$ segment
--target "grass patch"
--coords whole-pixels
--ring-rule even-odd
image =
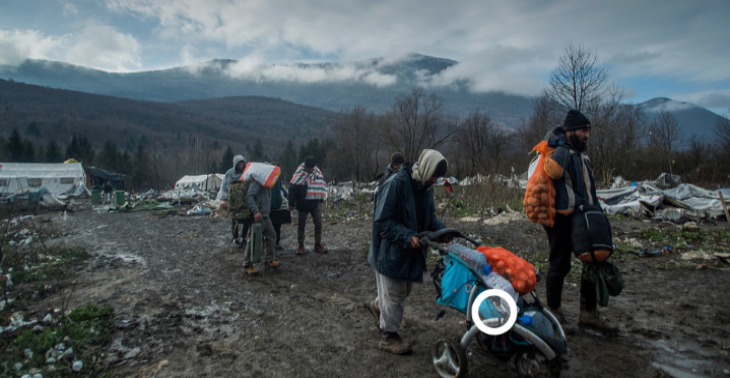
[[[447,203],[446,211],[455,216],[461,217],[466,216],[490,216],[496,214],[501,210],[506,212],[509,208],[513,211],[520,211],[524,209],[522,203],[524,196],[524,191],[516,188],[512,188],[499,184],[494,184],[490,183],[489,185],[477,185],[463,186],[455,185],[453,196],[448,195],[443,188],[439,186],[434,188],[434,196],[437,203]]]
[[[16,249],[6,250],[2,263],[2,271],[7,272],[11,272],[12,276],[13,282],[17,284],[26,284],[44,280],[64,278],[67,272],[67,266],[81,261],[87,259],[90,255],[83,247],[69,247],[62,245],[46,248],[22,249]]]
[[[103,376],[99,362],[103,348],[110,341],[113,328],[114,310],[109,307],[101,307],[91,304],[72,311],[59,322],[52,326],[46,326],[40,333],[29,330],[20,331],[17,337],[6,345],[0,358],[0,363],[4,368],[0,377],[15,377],[31,373],[35,374],[39,373],[46,377],[96,377]],[[78,372],[73,372],[72,367],[73,362],[79,360],[83,362],[83,368]],[[54,363],[49,363],[49,358],[53,359]],[[21,367],[16,371],[16,365]]]

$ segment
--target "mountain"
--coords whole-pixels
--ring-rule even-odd
[[[333,113],[325,110],[296,104],[278,99],[252,96],[234,97],[166,103],[143,101],[57,89],[0,80],[0,135],[7,137],[14,128],[37,142],[45,144],[51,138],[64,144],[68,143],[72,134],[85,135],[96,149],[100,149],[106,140],[112,140],[120,149],[133,148],[143,134],[154,149],[162,153],[179,151],[189,138],[202,137],[223,148],[229,143],[235,151],[242,151],[247,144],[253,146],[259,138],[267,151],[278,151],[290,137],[297,145],[310,139],[314,136],[319,136]],[[26,132],[30,123],[35,123],[38,129],[35,137]]]
[[[215,60],[195,65],[160,70],[128,73],[111,73],[59,62],[36,60],[28,60],[16,67],[0,66],[0,77],[42,86],[149,101],[168,102],[237,96],[257,96],[270,97],[332,111],[352,108],[359,105],[378,113],[390,110],[397,95],[409,93],[425,77],[431,77],[459,63],[452,60],[412,54],[405,58],[391,62],[383,58],[345,63],[296,64],[285,66],[263,65],[264,72],[245,70],[239,62],[232,60]],[[481,93],[470,92],[466,83],[456,83],[448,86],[433,86],[426,89],[426,93],[434,93],[443,98],[443,110],[450,115],[462,116],[477,109],[491,116],[494,121],[513,128],[531,112],[531,98],[497,92]]]
[[[702,107],[690,103],[677,101],[667,98],[662,97],[652,99],[636,105],[642,109],[647,117],[647,122],[652,122],[655,113],[663,109],[671,113],[675,118],[682,132],[684,139],[689,140],[694,134],[700,141],[706,141],[713,138],[715,125],[722,117]]]

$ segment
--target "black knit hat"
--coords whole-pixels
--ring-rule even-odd
[[[590,128],[591,124],[587,117],[580,112],[576,110],[569,110],[565,119],[562,126],[565,131],[572,131],[585,128]]]

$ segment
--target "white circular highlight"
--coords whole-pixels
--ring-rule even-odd
[[[490,289],[479,294],[472,305],[472,317],[478,329],[489,335],[495,336],[503,334],[510,330],[515,323],[517,319],[518,310],[517,309],[516,303],[512,297],[505,291],[496,289]],[[485,325],[481,319],[479,312],[479,308],[484,300],[493,296],[498,296],[507,302],[510,312],[507,322],[500,327],[494,328]]]

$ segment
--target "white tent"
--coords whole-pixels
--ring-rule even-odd
[[[197,175],[191,176],[187,175],[178,180],[175,185],[175,190],[191,190],[194,184],[199,189],[205,191],[218,191],[222,183],[225,174],[209,174],[207,175]]]
[[[0,196],[4,198],[15,194],[19,192],[30,191],[36,191],[44,186],[50,194],[66,194],[73,195],[85,193],[85,180],[86,176],[81,163],[0,163]]]

